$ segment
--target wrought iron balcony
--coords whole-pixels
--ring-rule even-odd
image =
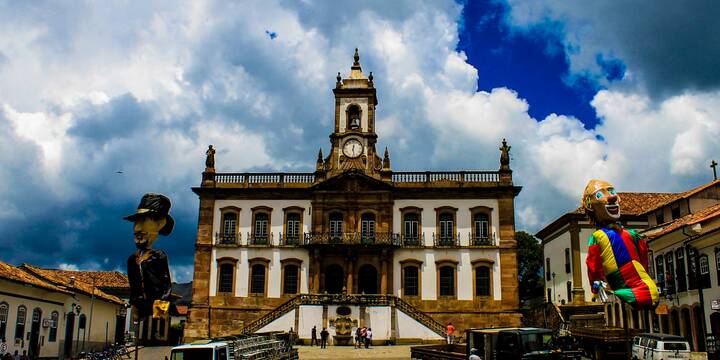
[[[216,242],[217,244],[224,245],[239,245],[239,234],[231,233],[219,233],[219,232],[215,234]]]
[[[494,233],[492,236],[486,235],[474,235],[470,233],[468,235],[469,241],[469,245],[472,246],[494,246],[495,244],[495,238]]]
[[[424,247],[424,232],[423,234],[415,235],[403,235],[402,238],[402,246],[405,247]]]
[[[272,246],[273,233],[261,234],[254,234],[248,233],[248,246]]]
[[[279,246],[297,246],[301,245],[302,237],[300,234],[293,235],[289,235],[280,233],[279,242]]]
[[[371,233],[349,232],[339,232],[331,233],[305,233],[303,241],[303,245],[381,245],[400,246],[400,239],[398,234],[388,233]]]
[[[433,241],[434,247],[453,248],[460,247],[460,238],[459,233],[455,235],[447,234],[449,235],[439,235],[433,234]]]

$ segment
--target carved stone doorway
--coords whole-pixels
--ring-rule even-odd
[[[358,271],[358,293],[373,294],[378,294],[378,273],[376,268],[371,265],[367,264],[360,267]]]
[[[341,294],[345,281],[343,268],[339,265],[333,264],[326,267],[324,276],[325,280],[325,292],[332,294]]]

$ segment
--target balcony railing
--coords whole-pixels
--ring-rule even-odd
[[[248,233],[247,240],[248,238],[248,246],[272,246],[273,233],[265,234],[254,234]]]
[[[279,246],[297,246],[301,244],[302,237],[300,234],[294,235],[288,235],[280,233],[279,240]]]
[[[433,243],[435,247],[452,248],[456,247],[460,247],[460,238],[459,233],[456,235],[439,235],[433,234]]]
[[[217,244],[226,245],[238,245],[239,243],[239,234],[227,233],[216,233],[215,238],[216,236],[216,242]]]
[[[314,173],[216,173],[212,175],[215,182],[222,184],[239,184],[243,183],[248,184],[282,184],[286,183],[293,184],[311,184],[314,180]]]
[[[384,245],[399,246],[400,242],[399,235],[391,233],[373,233],[365,234],[357,232],[344,232],[340,233],[306,233],[303,240],[303,245]]]
[[[437,172],[428,171],[424,172],[393,172],[391,178],[394,183],[416,183],[440,181],[471,182],[500,182],[500,176],[498,171],[468,171],[446,172]]]
[[[424,247],[424,234],[419,234],[421,235],[403,235],[402,238],[402,244],[400,244],[404,247]]]
[[[469,244],[471,246],[493,246],[495,245],[495,241],[494,234],[492,235],[474,235],[469,233],[468,235],[468,239],[470,239]]]

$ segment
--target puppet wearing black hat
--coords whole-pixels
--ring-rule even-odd
[[[171,278],[166,254],[161,250],[151,249],[158,235],[168,236],[172,231],[175,222],[169,214],[171,204],[170,199],[160,194],[148,193],[143,196],[134,214],[124,217],[124,219],[133,222],[134,239],[137,250],[128,258],[127,269],[131,292],[130,297],[130,304],[134,306],[140,319],[150,316],[153,312],[153,305],[157,300],[169,302],[171,293]],[[165,311],[169,303],[164,303]]]

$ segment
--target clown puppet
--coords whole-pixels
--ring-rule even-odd
[[[657,285],[648,274],[648,249],[646,241],[634,230],[624,228],[619,222],[621,212],[620,203],[620,197],[616,192],[614,186],[607,181],[594,179],[586,185],[582,200],[582,205],[586,213],[597,230],[590,236],[588,246],[588,253],[586,261],[589,279],[594,296],[606,290],[612,293],[620,300],[636,309],[647,308],[653,308],[658,304],[659,296]]]

